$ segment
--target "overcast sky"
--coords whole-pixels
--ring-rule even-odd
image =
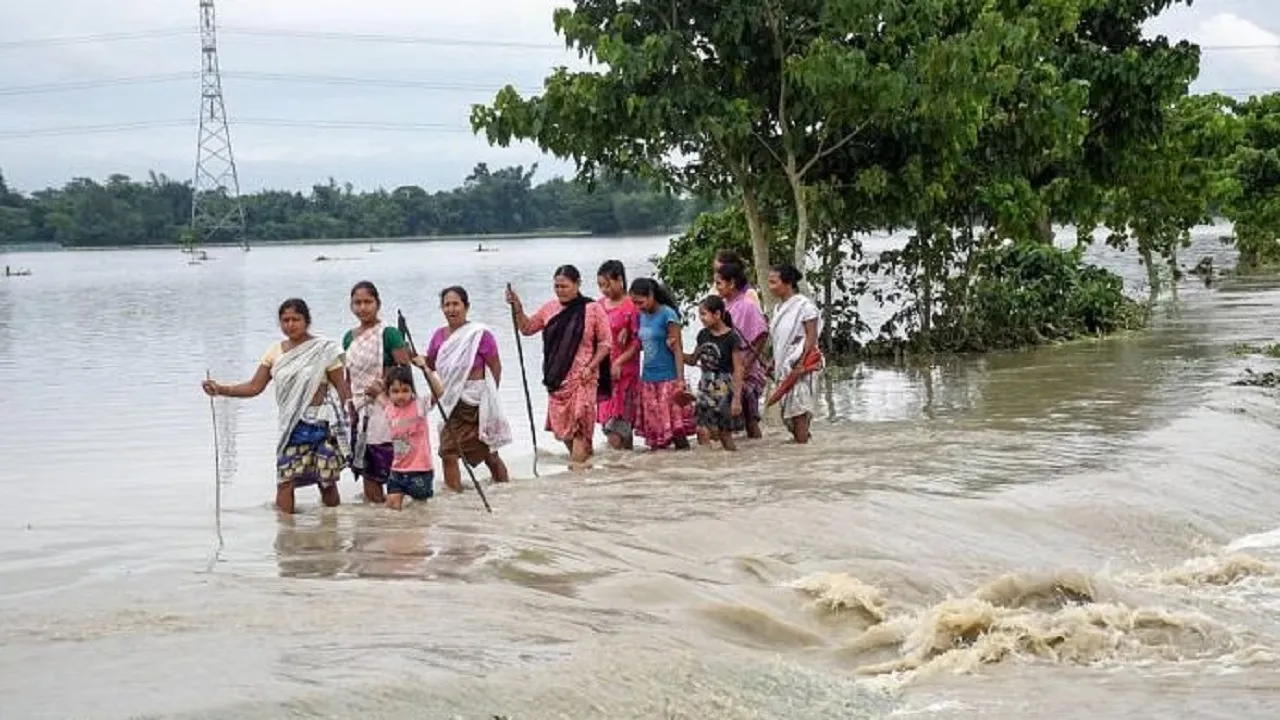
[[[543,157],[533,147],[492,148],[469,132],[469,106],[489,100],[504,83],[535,91],[553,65],[579,63],[554,33],[550,14],[566,0],[217,0],[226,109],[233,120],[346,121],[440,126],[412,131],[342,130],[239,125],[231,129],[243,189],[304,188],[330,177],[366,188],[419,184],[431,190],[455,187],[479,160],[494,166],[539,162],[539,180],[572,171],[567,164]],[[24,135],[32,130],[186,120],[197,116],[199,43],[194,30],[198,18],[195,0],[14,0],[0,3],[0,168],[11,185],[24,191],[61,184],[72,176],[104,177],[113,171],[143,177],[150,168],[183,179],[191,176],[195,153],[195,125],[92,134]],[[1198,91],[1229,91],[1237,96],[1280,89],[1280,3],[1275,0],[1217,0],[1173,9],[1151,24],[1150,31],[1205,44]],[[255,35],[235,32],[254,29],[510,42],[524,47],[457,46]],[[14,45],[31,39],[185,29],[189,31],[128,41]],[[300,82],[298,75],[379,80],[384,85]],[[63,82],[90,85],[72,91],[30,92]],[[148,76],[144,83],[96,83]],[[410,87],[385,86],[386,81],[415,83]]]

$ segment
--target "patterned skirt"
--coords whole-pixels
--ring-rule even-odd
[[[585,375],[582,371],[576,370],[570,372],[564,381],[562,387],[548,396],[547,418],[545,428],[562,442],[571,442],[577,439],[584,440],[590,445],[595,428],[597,416],[597,386],[595,374]]]
[[[696,433],[696,424],[694,420],[694,408],[692,404],[681,406],[675,402],[679,381],[652,382],[641,381],[639,391],[639,403],[637,408],[635,428],[636,434],[644,438],[647,446],[653,449],[659,449],[669,447],[677,437],[686,438]]]
[[[278,484],[292,482],[296,488],[310,485],[333,486],[339,479],[340,473],[347,466],[328,421],[307,422],[301,420],[295,427],[283,451],[277,458]]]
[[[704,371],[699,383],[696,407],[697,426],[711,431],[728,432],[743,431],[745,424],[748,398],[744,388],[743,399],[743,412],[734,418],[731,411],[733,395],[732,388],[733,379],[730,373]]]

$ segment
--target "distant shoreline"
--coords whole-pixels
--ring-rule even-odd
[[[540,231],[478,235],[445,235],[407,236],[384,238],[344,238],[261,241],[249,240],[250,248],[281,246],[309,246],[371,244],[398,244],[436,242],[460,243],[464,242],[483,243],[487,241],[514,240],[529,240],[559,238],[575,239],[580,238],[605,239],[612,237],[656,237],[678,233],[680,229],[669,231],[652,230],[641,233],[627,233],[623,235],[595,235],[588,231]],[[182,250],[188,247],[180,243],[170,243],[87,246],[19,246],[11,247],[0,245],[0,252],[78,252],[156,250]],[[237,248],[239,244],[222,242],[197,245],[194,249]]]

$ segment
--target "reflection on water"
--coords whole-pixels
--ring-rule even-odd
[[[418,504],[400,512],[362,507],[348,513],[322,508],[313,513],[281,518],[277,524],[274,549],[280,577],[295,578],[436,580],[465,577],[491,550],[486,544],[461,536],[451,538],[454,542],[439,546],[437,536],[449,537],[448,531],[432,523],[425,505]]]
[[[456,282],[471,290],[474,318],[497,330],[507,371],[502,400],[518,429],[527,424],[502,290],[510,280],[532,301],[548,296],[553,266],[575,258],[586,274],[612,256],[641,276],[660,239],[501,242],[496,253],[466,253],[447,243],[325,250],[350,262],[313,263],[314,248],[262,248],[191,267],[176,253],[48,254],[21,259],[40,273],[0,287],[0,450],[8,462],[0,483],[0,692],[14,717],[495,717],[857,717],[899,713],[930,717],[1028,717],[1030,696],[1098,715],[1274,715],[1280,603],[1280,497],[1270,490],[1280,467],[1274,392],[1228,386],[1246,368],[1273,369],[1275,359],[1233,356],[1231,345],[1269,343],[1280,290],[1275,281],[1229,281],[1213,291],[1185,284],[1180,304],[1158,307],[1151,332],[1049,348],[915,364],[833,368],[823,380],[824,409],[810,446],[791,446],[777,427],[739,452],[604,453],[586,476],[569,475],[558,451],[545,455],[540,480],[531,477],[532,444],[523,432],[505,453],[517,480],[489,491],[496,512],[487,515],[471,490],[393,512],[356,503],[357,486],[343,482],[344,506],[328,510],[303,491],[300,515],[278,521],[271,509],[275,412],[271,398],[216,404],[226,546],[206,575],[214,519],[211,417],[197,386],[207,367],[226,381],[246,377],[275,332],[274,309],[286,295],[308,298],[320,333],[336,337],[350,324],[346,290],[358,279],[378,282],[388,318],[402,308],[421,338],[440,322],[435,292]],[[15,341],[44,333],[77,338],[91,360],[49,369],[47,356]],[[539,347],[535,337],[525,347],[535,388]],[[1187,257],[1219,252],[1213,231]],[[1131,263],[1121,268],[1136,289],[1144,272]],[[79,669],[72,687],[58,680],[69,666]],[[66,418],[94,418],[67,432]]]

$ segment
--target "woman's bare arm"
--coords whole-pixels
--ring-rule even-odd
[[[352,401],[352,392],[346,374],[344,367],[339,367],[327,371],[326,375],[330,384],[337,390],[340,401],[344,403],[348,403]]]
[[[620,366],[624,366],[636,357],[640,350],[640,345],[638,339],[629,329],[626,333],[627,337],[626,348],[619,356],[615,363]]]
[[[531,324],[530,319],[525,313],[522,303],[518,302],[512,306],[513,310],[513,315],[516,326],[521,334],[526,336],[530,336],[536,333],[536,330],[532,331],[530,329]]]
[[[260,395],[266,388],[271,380],[270,368],[265,365],[259,365],[251,379],[246,382],[228,386],[214,384],[215,395],[237,398],[251,398]]]
[[[596,314],[591,314],[591,306],[588,306],[588,317],[596,345],[596,350],[591,360],[590,367],[597,368],[608,359],[612,352],[612,338],[606,317],[602,309],[595,307]]]
[[[751,343],[752,348],[756,357],[760,358],[763,365],[764,360],[765,346],[769,339],[769,334],[767,331],[761,333],[756,340]]]
[[[536,333],[539,328],[533,328],[530,317],[525,312],[522,300],[516,292],[509,285],[506,292],[506,299],[511,308],[514,323],[517,329],[522,335],[531,336]]]
[[[502,365],[500,355],[495,352],[486,359],[486,364],[490,373],[494,379],[495,385],[500,387],[502,375]]]
[[[733,360],[733,373],[732,390],[734,399],[741,400],[745,380],[746,368],[747,364],[745,351],[735,347],[732,358]]]
[[[817,324],[817,319],[803,322],[805,337],[803,348],[803,352],[807,353],[816,347],[818,339]]]
[[[666,344],[676,358],[684,359],[682,331],[679,323],[673,321],[668,323],[667,328],[667,337]],[[677,373],[678,375],[677,380],[683,382],[684,375],[682,367],[677,367]]]

